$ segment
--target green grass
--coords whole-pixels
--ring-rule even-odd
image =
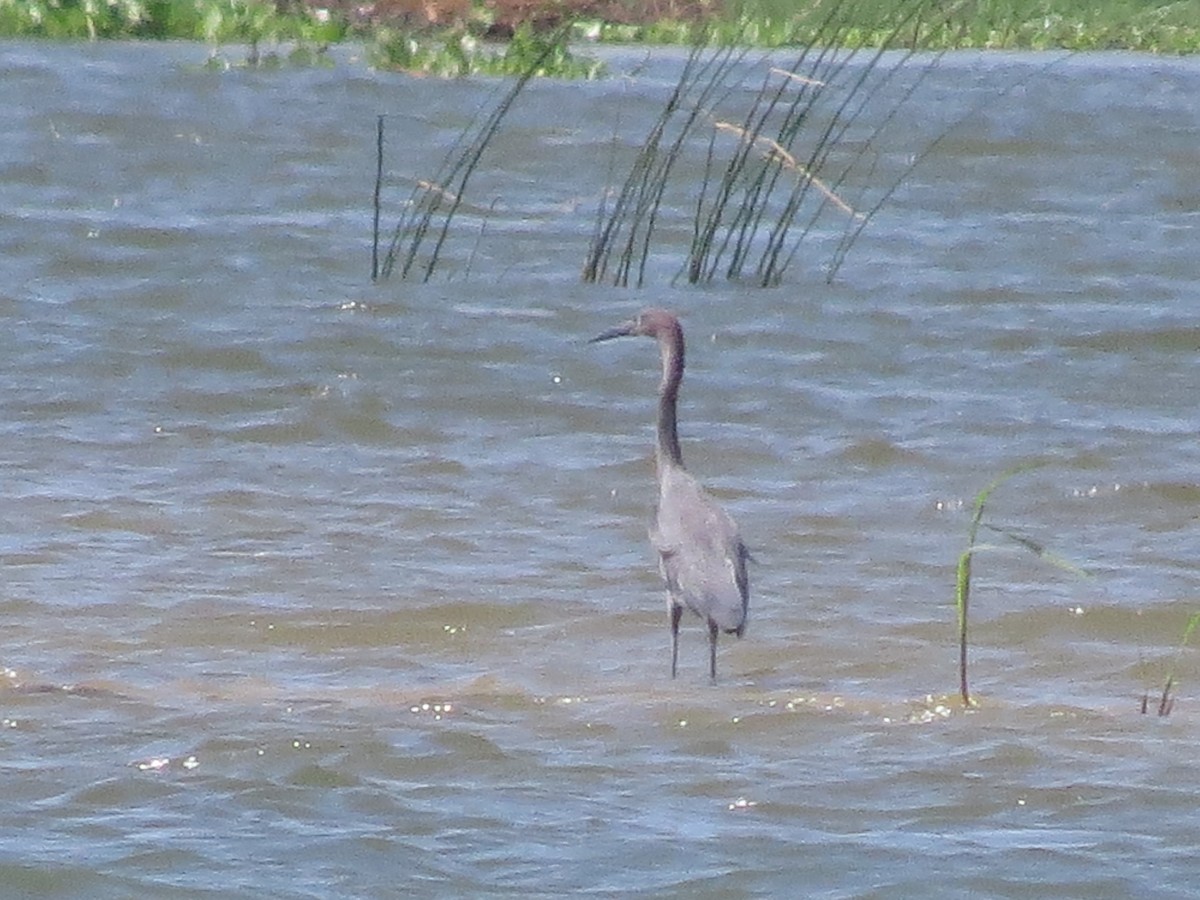
[[[1200,51],[1200,0],[1165,3],[1124,0],[1099,4],[1067,0],[981,0],[947,5],[946,26],[920,35],[917,49],[1122,50],[1183,54]],[[815,36],[812,12],[819,3],[797,3],[787,0],[733,0],[724,15],[703,24],[703,29],[714,42],[735,42],[770,48],[808,45]],[[685,44],[694,41],[699,28],[684,22],[665,21],[636,25],[589,23],[588,29],[606,41]],[[880,47],[889,38],[889,32],[870,23],[886,18],[885,13],[905,4],[901,0],[873,2],[842,2],[847,17],[858,22],[842,36],[846,47]]]
[[[224,44],[236,43],[250,46],[250,64],[255,64],[269,57],[259,51],[262,45],[288,45],[315,51],[344,39],[349,31],[345,21],[316,9],[299,8],[297,12],[280,13],[269,0],[0,0],[0,37],[36,37],[67,40],[86,39],[188,39],[208,42],[214,49]]]
[[[1038,462],[1015,466],[1005,471],[976,495],[972,517],[968,530],[967,546],[960,555],[957,562],[955,599],[959,636],[959,668],[960,696],[965,708],[975,705],[969,689],[968,672],[968,618],[974,556],[983,551],[1001,549],[996,545],[982,544],[977,542],[980,525],[986,527],[1046,562],[1077,575],[1087,575],[1082,570],[1050,552],[1044,545],[1013,529],[984,524],[983,517],[988,501],[996,490],[1014,477],[1039,467]]]
[[[440,28],[353,27],[340,13],[322,8],[319,2],[282,13],[267,0],[0,0],[0,37],[39,37],[57,39],[187,39],[256,45],[277,42],[316,47],[355,36],[375,46],[376,61],[437,74],[510,73],[522,70],[520,63],[472,45],[496,13],[482,0],[465,20]],[[1200,0],[1169,1],[1121,0],[1093,3],[1082,0],[966,0],[942,5],[943,26],[912,35],[917,49],[977,48],[998,49],[1134,50],[1161,53],[1200,52]],[[700,38],[709,43],[777,47],[808,46],[821,37],[824,12],[835,5],[847,27],[838,31],[842,47],[880,47],[894,35],[874,23],[895,21],[898,12],[917,0],[726,0],[723,11],[700,23],[663,21],[629,25],[580,20],[575,29],[576,39],[648,43],[693,44]],[[547,63],[545,74],[573,77],[596,74],[594,67],[565,58]]]

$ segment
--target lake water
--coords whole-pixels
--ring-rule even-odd
[[[873,143],[878,166],[857,169],[865,197],[903,177],[829,281],[840,214],[823,213],[778,287],[675,284],[706,144],[692,150],[663,206],[663,238],[642,289],[582,284],[578,278],[605,185],[618,181],[681,71],[682,53],[611,49],[608,80],[529,85],[480,162],[431,280],[369,278],[376,116],[388,115],[384,225],[394,225],[414,180],[432,178],[457,137],[503,90],[494,80],[438,81],[370,71],[347,50],[333,69],[206,72],[199,44],[0,45],[0,473],[3,477],[0,739],[0,892],[6,896],[187,897],[567,896],[1060,897],[1195,896],[1200,835],[1200,664],[1183,631],[1200,606],[1200,453],[1195,434],[1200,345],[1200,62],[1120,54],[1070,57],[965,54],[913,61],[918,90]],[[646,529],[653,502],[652,440],[658,354],[644,339],[588,347],[586,339],[651,304],[678,310],[690,339],[680,418],[685,460],[738,520],[754,555],[750,627],[744,640],[721,639],[718,683],[709,685],[703,624],[684,618],[679,678],[670,681],[666,613]],[[975,562],[970,635],[975,710],[959,703],[954,581],[976,494],[1010,466],[1039,462],[994,491],[983,522],[1017,531],[1088,574],[1053,565],[985,527]],[[860,146],[889,106],[886,91],[845,139]],[[1168,717],[1152,714],[1169,673],[1177,703]],[[762,82],[763,61],[751,59],[737,105]],[[825,90],[850,92],[852,68]]]

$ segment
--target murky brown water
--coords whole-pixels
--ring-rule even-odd
[[[377,75],[346,59],[335,70],[210,73],[196,46],[6,44],[0,51],[0,251],[0,465],[4,488],[2,758],[0,880],[13,895],[322,897],[439,894],[773,896],[1181,896],[1194,887],[1198,665],[1192,649],[1173,655],[1199,602],[1196,426],[1200,64],[1143,57],[950,56],[931,74],[880,150],[885,170],[940,141],[873,221],[832,284],[823,280],[833,237],[819,229],[777,290],[728,285],[620,290],[577,282],[615,142],[633,147],[672,85],[680,54],[614,54],[615,77],[595,84],[533,84],[473,180],[473,209],[429,285],[368,280],[375,116],[388,112],[392,183],[426,176],[497,85]],[[702,627],[685,619],[679,680],[668,681],[666,617],[646,536],[656,355],[648,342],[588,347],[585,338],[650,303],[679,309],[691,339],[681,415],[685,458],[736,515],[757,559],[748,637],[721,642],[721,683],[707,685]],[[1019,552],[981,553],[976,562],[974,673],[981,709],[967,715],[941,696],[956,688],[953,577],[975,493],[1009,465],[1043,461],[992,496],[990,522],[1016,528],[1092,573],[1080,579]],[[1137,712],[1174,665],[1177,708],[1166,720]]]

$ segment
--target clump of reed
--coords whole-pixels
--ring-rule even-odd
[[[771,65],[761,56],[757,70],[745,43],[703,22],[688,25],[694,42],[674,87],[637,151],[620,186],[603,193],[580,272],[584,282],[643,287],[652,258],[660,255],[678,268],[672,279],[700,285],[721,278],[768,287],[778,285],[798,255],[803,240],[818,230],[832,248],[824,274],[831,280],[870,221],[939,138],[923,153],[882,166],[884,135],[941,57],[936,54],[915,55],[932,32],[948,29],[959,9],[928,0],[900,0],[880,5],[866,0],[817,0],[803,15],[807,41],[788,65]],[[529,77],[547,72],[547,61],[558,58],[576,27],[568,22],[517,52],[516,82],[488,116],[465,131],[434,176],[417,182],[403,216],[381,256],[377,182],[372,260],[372,278],[432,276],[473,171]],[[883,40],[871,51],[860,47],[865,20]],[[675,249],[680,233],[690,234],[682,260]]]
[[[768,287],[778,285],[798,255],[803,240],[818,231],[832,249],[824,274],[832,280],[860,235],[904,179],[941,138],[904,162],[883,164],[885,134],[941,57],[937,54],[916,55],[931,33],[949,29],[959,9],[929,0],[899,0],[881,5],[865,0],[818,0],[803,13],[807,40],[788,65],[771,65],[734,37],[700,22],[689,25],[694,41],[676,83],[634,157],[620,186],[603,193],[580,272],[584,282],[643,287],[653,258],[662,257],[678,268],[672,279],[700,285],[721,278]],[[515,81],[491,113],[465,130],[434,175],[417,182],[385,250],[379,227],[382,138],[379,143],[372,257],[372,279],[420,274],[427,281],[435,269],[474,170],[530,76],[554,73],[547,61],[559,59],[576,27],[567,21],[551,34],[518,36],[510,46]],[[882,40],[870,51],[861,46],[865,20]],[[680,233],[689,235],[682,259],[676,249]]]
[[[701,29],[678,80],[610,203],[602,204],[582,270],[583,281],[642,286],[665,213],[663,202],[688,151],[697,146],[703,153],[702,174],[692,205],[690,245],[679,274],[694,285],[720,277],[768,286],[778,285],[804,239],[829,210],[840,218],[840,235],[826,274],[832,278],[859,235],[908,172],[868,197],[868,187],[879,161],[879,138],[937,61],[937,54],[913,61],[929,29],[945,29],[949,14],[941,3],[918,1],[882,6],[854,0],[828,0],[808,8],[808,39],[790,65],[765,67],[759,87],[746,104],[741,93],[748,51],[735,39],[712,48]],[[854,46],[853,35],[870,15],[883,39],[871,52]],[[881,109],[887,89],[900,92]],[[695,180],[691,172],[677,178]]]
[[[981,525],[1005,538],[1017,547],[1031,553],[1040,559],[1075,575],[1087,575],[1083,570],[1051,552],[1041,543],[1011,528],[983,523],[985,508],[993,493],[1012,478],[1038,467],[1039,463],[1029,463],[1015,466],[1005,471],[976,495],[971,520],[968,528],[967,545],[957,560],[955,604],[957,614],[959,645],[958,663],[960,697],[965,708],[975,705],[970,693],[968,677],[968,618],[971,589],[973,559],[981,551],[1002,549],[1001,545],[979,543],[977,539]]]
[[[394,228],[381,257],[381,219],[384,172],[385,116],[378,116],[376,135],[376,173],[373,197],[373,228],[371,273],[373,282],[389,278],[399,265],[398,275],[404,279],[419,274],[422,281],[428,281],[435,270],[472,176],[505,117],[530,80],[541,72],[544,62],[564,45],[568,31],[564,26],[537,45],[537,51],[523,58],[523,67],[493,108],[462,132],[433,177],[416,181],[405,205],[405,211]]]

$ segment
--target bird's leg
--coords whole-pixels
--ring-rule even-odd
[[[672,641],[671,672],[671,678],[676,678],[678,650],[678,637],[679,625],[683,610],[683,607],[673,602],[673,599],[669,599],[669,613]]]
[[[710,677],[712,682],[716,683],[716,655],[718,635],[718,626],[716,622],[709,618],[708,623],[710,658]]]

